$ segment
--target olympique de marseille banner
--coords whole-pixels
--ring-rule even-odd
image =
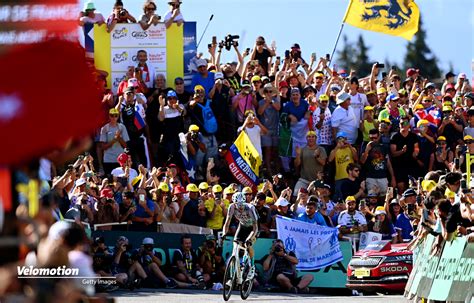
[[[242,185],[253,188],[257,187],[259,168],[262,162],[258,152],[253,145],[245,131],[242,131],[237,138],[234,143],[230,148],[226,155],[226,160],[229,165],[230,170],[234,176]]]
[[[296,265],[296,269],[301,270],[311,270],[323,268],[343,260],[343,256],[339,244],[337,233],[337,228],[325,227],[288,218],[277,216],[276,223],[278,238],[283,241],[287,251],[293,251],[300,262]]]

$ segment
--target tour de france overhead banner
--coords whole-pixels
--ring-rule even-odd
[[[85,45],[87,52],[92,54],[96,68],[109,72],[108,85],[112,90],[116,91],[120,82],[124,77],[129,66],[137,66],[137,51],[144,50],[148,52],[148,63],[155,68],[155,75],[159,73],[165,74],[167,81],[167,86],[172,86],[175,77],[183,77],[184,73],[184,67],[188,65],[190,58],[184,55],[184,51],[191,49],[194,54],[196,53],[196,27],[195,22],[187,22],[180,26],[174,24],[166,30],[164,22],[152,27],[145,31],[141,28],[139,24],[117,24],[113,30],[108,34],[104,25],[85,28]],[[184,39],[184,32],[186,32],[186,39]]]

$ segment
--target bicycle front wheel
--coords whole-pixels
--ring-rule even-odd
[[[244,268],[242,276],[243,281],[241,285],[240,286],[240,294],[242,299],[245,300],[248,298],[252,289],[253,283],[253,277],[249,277],[249,272],[251,271],[252,267],[251,263],[249,259],[248,258]]]
[[[228,301],[231,295],[232,289],[234,284],[235,276],[237,271],[235,261],[236,260],[235,256],[231,256],[226,267],[223,284],[223,297],[225,301]]]

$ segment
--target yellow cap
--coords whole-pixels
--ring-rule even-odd
[[[420,96],[419,95],[419,93],[415,91],[411,93],[410,97],[413,98]]]
[[[224,195],[230,194],[234,194],[235,192],[234,188],[230,186],[228,188],[227,186],[224,190]]]
[[[450,101],[445,101],[444,103],[443,101],[443,106],[452,106],[453,103]]]
[[[380,211],[385,211],[385,207],[383,206],[378,206],[377,208],[376,206],[375,212]]]
[[[402,95],[406,95],[407,93],[408,92],[404,89],[401,89],[397,92]]]
[[[453,110],[451,106],[443,106],[442,109],[443,112],[450,111],[452,111]]]
[[[455,196],[455,192],[452,191],[448,188],[446,188],[445,193],[446,198],[454,198]]]
[[[195,184],[191,183],[186,186],[186,191],[191,192],[199,192],[199,190],[197,186]]]
[[[415,110],[421,110],[419,109],[423,110],[424,108],[422,104],[418,104],[415,106]]]
[[[215,193],[219,193],[223,191],[222,187],[220,186],[222,185],[217,184],[212,187],[212,191]]]
[[[446,137],[444,136],[439,136],[437,139],[437,141],[446,141]]]
[[[345,200],[346,203],[351,201],[353,202],[357,201],[356,200],[354,196],[348,196]]]
[[[389,118],[385,118],[383,119],[379,122],[383,122],[386,123],[391,124],[391,122]]]
[[[199,189],[202,190],[208,190],[209,186],[207,182],[201,182],[199,185]]]
[[[374,109],[374,107],[372,106],[365,106],[364,109],[364,111],[373,111]]]
[[[244,114],[245,118],[246,117],[251,114],[254,115],[255,115],[255,114],[254,110],[248,109],[250,110],[246,110]]]
[[[112,108],[109,110],[109,114],[112,115],[118,115],[119,113],[119,112],[116,108]]]
[[[251,78],[251,82],[260,81],[261,81],[261,80],[260,76],[256,75]]]
[[[135,186],[140,180],[141,182],[142,176],[140,175],[138,176],[133,179],[131,184],[133,185],[131,186]]]
[[[429,96],[424,96],[422,100],[430,100],[431,102],[432,98]]]
[[[472,136],[468,135],[467,135],[465,136],[464,136],[463,140],[465,141],[470,140],[474,140],[474,138]]]
[[[169,192],[170,190],[168,184],[167,184],[163,182],[161,182],[158,187],[161,191],[165,192]]]
[[[377,94],[387,93],[387,90],[383,87],[381,87],[377,89]]]
[[[329,97],[325,94],[321,94],[319,97],[319,101],[329,101]]]
[[[428,121],[424,119],[421,119],[423,120],[419,120],[417,123],[417,125],[418,129],[421,125],[425,125],[429,124],[429,121]]]
[[[242,193],[246,194],[247,193],[253,193],[252,189],[249,187],[244,187],[242,191]]]
[[[198,91],[196,90],[200,90],[204,91],[205,90],[203,86],[201,85],[196,85],[194,88],[194,92]]]
[[[373,90],[369,90],[371,91],[368,91],[365,93],[366,95],[375,94],[375,91]]]
[[[268,197],[268,195],[265,199],[265,203],[268,204],[270,204],[274,202],[273,198],[272,197]]]
[[[324,78],[324,74],[319,72],[316,72],[314,75],[315,78],[320,77]]]
[[[257,186],[257,190],[259,191],[263,191],[262,190],[265,184],[262,182]]]
[[[191,126],[190,124],[188,131],[195,131],[195,132],[199,131],[199,127],[197,125],[193,124]]]
[[[306,135],[306,137],[311,136],[316,136],[316,132],[314,131],[308,131]]]
[[[423,191],[429,192],[435,188],[437,184],[435,181],[431,180],[423,180],[421,184]]]

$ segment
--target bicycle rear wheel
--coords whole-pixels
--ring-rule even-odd
[[[232,256],[229,260],[227,264],[224,276],[223,287],[223,297],[225,301],[228,301],[231,295],[232,290],[234,283],[236,272],[236,267],[235,260],[236,260],[235,256]]]
[[[240,295],[243,300],[246,300],[249,296],[251,292],[253,284],[253,277],[249,279],[248,275],[252,267],[250,260],[250,259],[247,258],[244,269],[242,274],[242,278],[243,282],[240,286]]]

